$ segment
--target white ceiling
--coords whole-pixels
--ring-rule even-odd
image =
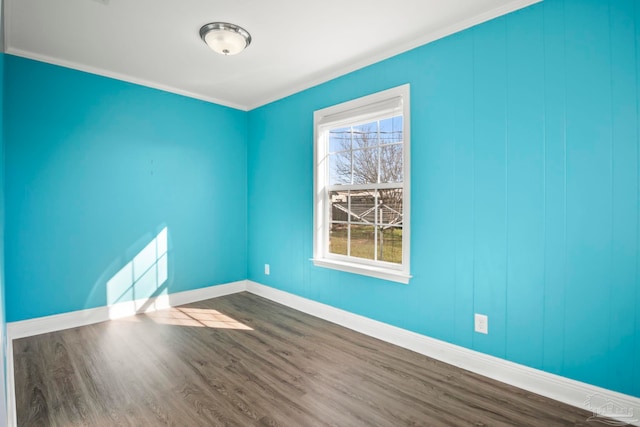
[[[471,26],[526,6],[541,0],[268,0],[5,0],[5,52],[162,89],[241,109],[251,109]],[[253,37],[251,45],[239,55],[226,57],[213,53],[199,37],[198,31],[202,25],[216,21],[231,22],[246,28]]]

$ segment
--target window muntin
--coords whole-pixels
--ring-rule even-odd
[[[319,111],[314,114],[315,127],[316,183],[314,262],[319,265],[407,283],[409,278],[409,181],[409,87],[406,85]]]

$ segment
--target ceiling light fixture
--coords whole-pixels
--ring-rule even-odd
[[[245,49],[251,42],[251,36],[245,29],[233,24],[221,22],[214,22],[202,26],[200,30],[200,36],[205,43],[214,51],[223,55],[234,55],[239,53]]]

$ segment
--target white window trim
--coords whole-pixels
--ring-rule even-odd
[[[314,265],[406,284],[410,279],[410,206],[410,140],[410,85],[406,84],[397,87],[319,110],[314,112],[314,252],[313,259]],[[403,191],[403,228],[402,265],[380,261],[362,260],[329,253],[326,247],[329,223],[328,218],[327,164],[328,144],[321,140],[321,128],[338,126],[342,123],[354,123],[354,116],[357,121],[367,122],[373,117],[380,115],[385,112],[401,109],[403,116],[403,154],[404,170],[402,187]]]

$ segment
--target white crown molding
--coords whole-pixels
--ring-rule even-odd
[[[631,411],[632,419],[619,418],[622,422],[640,426],[640,398],[627,395],[531,368],[472,350],[438,340],[339,309],[247,280],[247,291],[262,297],[364,334],[413,351],[438,360],[479,374],[585,410],[598,409],[589,407],[587,403],[590,397],[597,396]]]
[[[246,106],[222,99],[210,97],[184,90],[175,87],[144,79],[137,78],[132,76],[78,63],[18,49],[8,46],[5,53],[16,56],[76,70],[117,80],[135,84],[141,86],[200,100],[222,106],[224,106],[243,111],[248,111]]]
[[[395,46],[391,49],[382,51],[338,69],[332,70],[304,83],[285,88],[273,95],[248,105],[247,110],[252,110],[321,84],[376,63],[451,35],[496,18],[543,1],[544,0],[515,0],[503,5],[434,32],[429,33],[417,38]]]

